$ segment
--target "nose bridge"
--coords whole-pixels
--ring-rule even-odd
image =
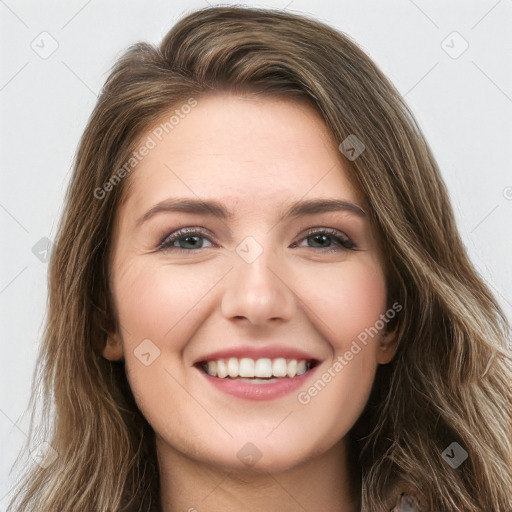
[[[236,247],[233,262],[234,267],[226,286],[222,302],[223,313],[227,318],[244,317],[252,324],[263,324],[269,320],[279,318],[287,321],[293,314],[296,299],[286,276],[285,263],[280,257],[280,252],[272,250],[269,246],[270,237],[266,237],[265,245],[252,236],[248,236]]]

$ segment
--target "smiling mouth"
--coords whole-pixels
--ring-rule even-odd
[[[272,382],[282,379],[290,379],[304,374],[319,364],[319,362],[315,360],[276,358],[272,359],[268,358],[253,359],[251,358],[237,358],[233,357],[199,362],[195,366],[208,375],[220,379],[228,379],[251,382]]]

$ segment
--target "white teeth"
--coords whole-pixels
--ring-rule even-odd
[[[303,360],[302,360],[297,363],[297,375],[300,375],[306,372],[306,362]]]
[[[237,358],[230,358],[228,361],[227,367],[228,375],[233,378],[238,377],[239,366]]]
[[[242,358],[239,363],[239,376],[242,377],[247,378],[251,378],[255,377],[255,361],[249,358]]]
[[[269,358],[263,358],[256,360],[249,358],[237,358],[233,357],[226,360],[222,359],[209,361],[203,364],[203,368],[209,375],[220,378],[225,378],[229,376],[230,378],[251,379],[255,382],[259,379],[268,379],[273,377],[280,378],[288,377],[292,378],[296,376],[304,374],[311,367],[311,363],[302,360],[279,358],[272,360]]]
[[[208,374],[213,375],[217,375],[217,362],[215,361],[208,361],[206,370]]]
[[[297,371],[297,360],[293,359],[295,360],[292,360],[288,363],[287,372],[288,377],[293,377],[296,375]]]
[[[219,378],[223,378],[227,377],[228,373],[226,367],[226,366],[223,360],[218,360],[217,363],[217,375]]]
[[[272,363],[271,359],[264,358],[262,359],[258,359],[255,364],[255,376],[261,378],[265,378],[272,377]]]
[[[278,377],[285,377],[287,374],[287,367],[286,360],[283,358],[279,358],[275,360],[274,359],[272,366],[272,372],[273,376]]]

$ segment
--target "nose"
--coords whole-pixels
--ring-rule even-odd
[[[237,256],[233,270],[229,273],[224,294],[222,298],[222,313],[226,319],[245,319],[255,326],[264,326],[271,321],[286,321],[291,319],[296,309],[296,297],[293,291],[289,275],[284,271],[283,264],[278,264],[277,259],[264,250],[258,258],[250,263]]]

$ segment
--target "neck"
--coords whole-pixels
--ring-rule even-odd
[[[358,502],[358,493],[354,491],[354,484],[347,469],[344,440],[321,455],[302,462],[284,471],[276,472],[258,470],[257,465],[241,472],[238,468],[221,468],[205,462],[192,459],[174,449],[157,436],[156,444],[160,477],[161,504],[163,512],[240,512],[240,510],[292,512],[311,510],[322,510],[322,512],[353,512],[357,510]]]

